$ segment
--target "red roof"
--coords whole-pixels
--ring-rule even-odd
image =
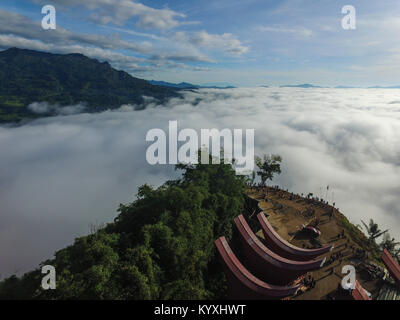
[[[393,257],[391,255],[385,248],[384,251],[382,255],[382,259],[388,270],[390,274],[394,279],[398,287],[400,288],[400,267]]]
[[[371,299],[368,295],[365,290],[357,280],[355,286],[355,287],[352,291],[352,295],[355,301],[356,300],[371,300]]]
[[[253,232],[243,216],[244,215],[240,215],[234,219],[237,228],[244,241],[247,250],[250,250],[256,254],[256,258],[258,263],[262,264],[263,268],[266,269],[270,266],[279,269],[280,272],[291,272],[298,275],[295,278],[299,275],[321,268],[325,262],[326,258],[317,260],[303,261],[296,261],[285,258],[272,251],[263,244]]]
[[[334,245],[331,245],[316,249],[305,249],[295,246],[288,242],[279,235],[274,229],[269,222],[264,213],[259,213],[257,217],[259,221],[268,247],[276,253],[283,257],[290,259],[301,261],[310,260],[315,258],[332,250]]]
[[[231,276],[227,276],[231,281],[238,282],[245,288],[252,293],[251,297],[262,298],[282,298],[294,295],[298,289],[300,285],[290,286],[275,286],[262,281],[249,272],[240,262],[232,251],[224,236],[214,241],[218,251],[225,265]],[[230,284],[234,286],[235,282]]]

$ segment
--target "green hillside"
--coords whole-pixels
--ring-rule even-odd
[[[39,115],[32,112],[26,107],[33,102],[46,102],[63,106],[83,103],[87,105],[86,112],[96,112],[108,109],[118,108],[123,104],[141,104],[144,96],[153,97],[161,101],[169,97],[178,96],[177,90],[170,88],[152,85],[148,81],[136,78],[123,71],[118,71],[112,68],[107,62],[103,63],[80,54],[54,54],[14,48],[0,52],[0,122],[16,121],[25,118],[34,118],[53,114],[43,114]]]

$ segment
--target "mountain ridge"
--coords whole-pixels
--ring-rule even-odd
[[[152,85],[148,81],[134,77],[124,71],[114,69],[108,62],[101,62],[78,53],[64,54],[56,54],[25,49],[11,48],[0,52],[0,123],[18,121],[26,118],[31,119],[43,116],[50,116],[55,115],[53,111],[43,114],[38,114],[29,109],[29,105],[35,102],[46,102],[53,105],[61,106],[84,104],[86,112],[96,112],[118,108],[124,104],[133,104],[143,109],[144,96],[152,97],[162,102],[167,98],[180,96],[176,89]]]
[[[212,85],[197,85],[185,82],[176,83],[172,83],[164,81],[148,80],[151,84],[160,86],[177,88],[178,89],[199,89],[203,88],[214,89],[228,89],[237,88],[234,86],[228,85],[224,86]]]

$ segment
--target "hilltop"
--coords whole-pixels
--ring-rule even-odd
[[[152,85],[148,81],[136,78],[126,72],[113,69],[108,62],[99,62],[98,60],[89,58],[81,54],[55,54],[15,48],[0,52],[0,122],[18,121],[24,118],[36,118],[42,116],[54,115],[54,110],[42,113],[35,113],[27,106],[34,102],[45,102],[59,106],[83,104],[86,112],[98,112],[107,109],[119,108],[122,104],[135,104],[140,108],[144,101],[144,96],[151,97],[161,101],[170,97],[179,96],[176,89]]]
[[[248,196],[258,201],[258,206],[267,216],[270,223],[282,238],[301,248],[315,248],[321,245],[334,244],[334,250],[326,255],[327,262],[322,268],[311,273],[316,281],[315,288],[300,294],[295,299],[317,300],[326,299],[335,295],[344,275],[341,273],[343,265],[353,265],[356,269],[356,277],[362,286],[372,294],[372,298],[376,298],[382,286],[382,282],[379,278],[374,276],[374,272],[383,271],[383,265],[380,258],[380,252],[371,244],[366,236],[341,213],[333,206],[311,198],[299,196],[284,190],[268,187],[264,191],[259,188],[248,188]],[[301,233],[297,232],[301,226],[309,224],[314,225],[322,232],[315,243],[311,238]],[[338,254],[342,255],[333,261],[328,260]],[[260,230],[257,234],[262,239],[263,235]],[[344,237],[338,236],[344,231]]]

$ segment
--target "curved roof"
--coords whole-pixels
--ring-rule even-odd
[[[280,236],[274,229],[269,222],[265,215],[261,211],[257,216],[261,226],[268,247],[276,253],[283,257],[296,260],[303,261],[313,259],[332,250],[334,245],[331,245],[316,249],[306,249],[300,248],[291,244]]]
[[[382,255],[382,259],[390,274],[394,279],[398,287],[400,288],[400,267],[395,260],[391,255],[385,248],[384,251]]]
[[[281,256],[267,248],[258,238],[251,229],[242,214],[234,219],[236,225],[242,237],[245,241],[244,243],[248,246],[245,248],[257,254],[255,256],[259,265],[262,265],[263,268],[267,270],[268,266],[278,269],[283,273],[288,272],[299,274],[303,274],[322,267],[325,262],[326,258],[318,260],[306,261],[298,261],[290,260]]]
[[[364,289],[360,284],[357,280],[355,286],[351,293],[354,300],[371,300],[371,299],[367,294]]]
[[[298,289],[300,285],[292,286],[278,286],[269,284],[259,279],[249,272],[240,262],[232,251],[224,236],[219,238],[214,242],[220,255],[225,265],[233,276],[234,280],[239,282],[243,285],[255,295],[261,298],[282,298],[294,295]]]

